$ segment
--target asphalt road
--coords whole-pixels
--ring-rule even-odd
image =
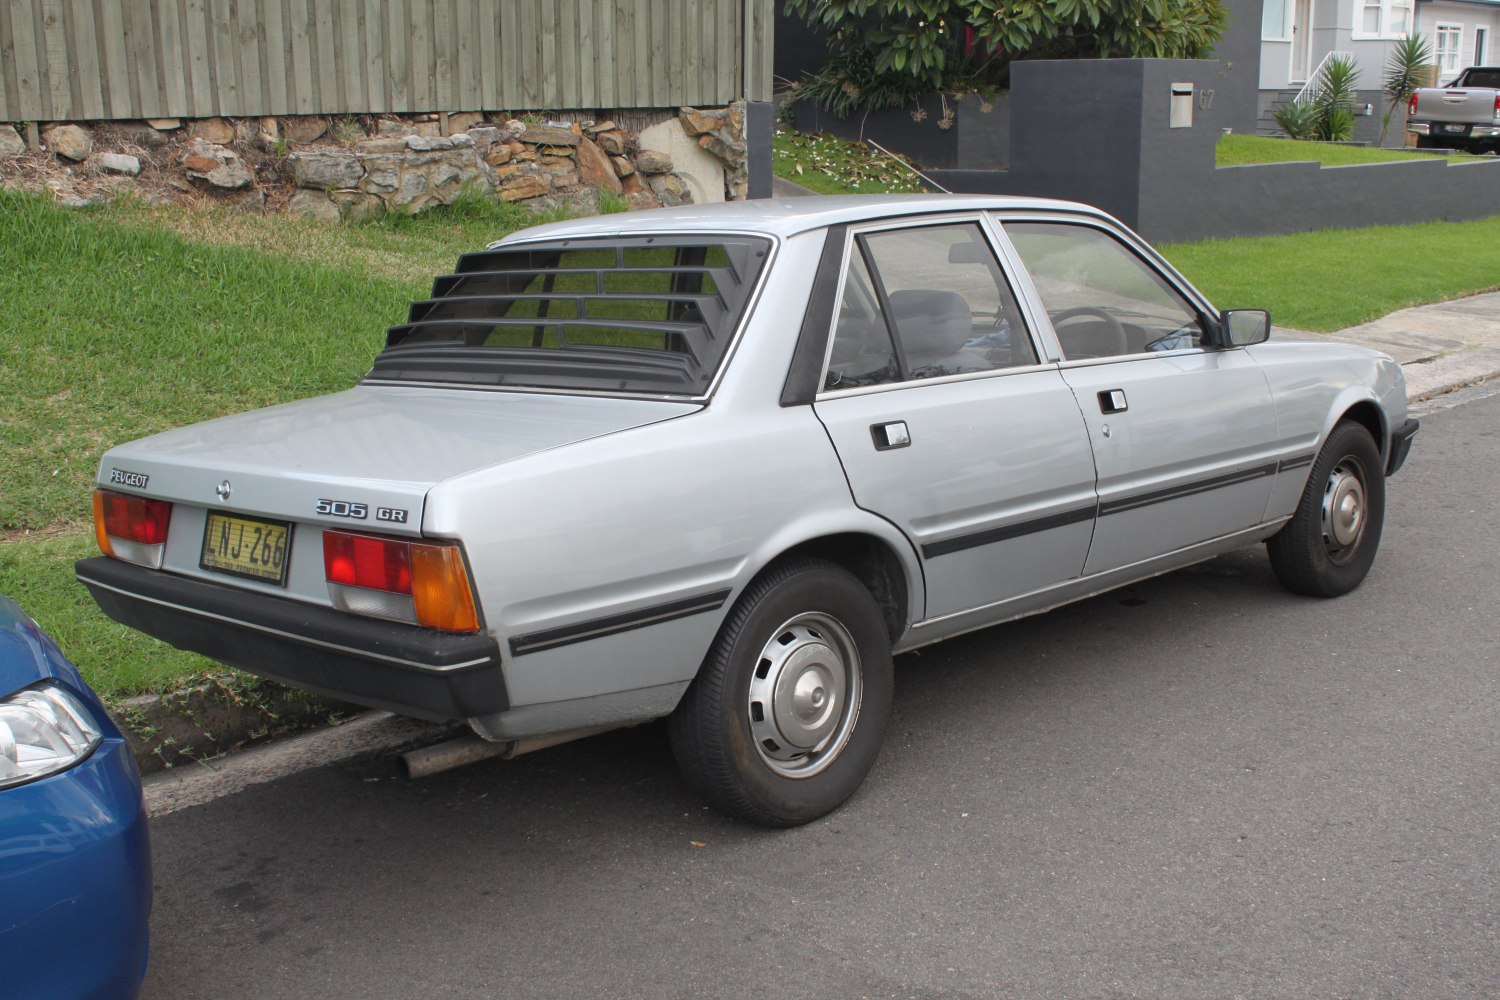
[[[659,727],[614,734],[509,761],[491,761],[411,784],[380,760],[313,770],[165,817],[153,823],[157,891],[147,998],[414,997],[1479,997],[1500,994],[1500,663],[1494,644],[1500,605],[1500,394],[1426,416],[1410,463],[1392,483],[1384,544],[1372,575],[1357,593],[1328,603],[1284,594],[1258,548],[1062,610],[953,641],[898,661],[895,719],[881,760],[859,795],[833,816],[798,830],[765,833],[707,812],[679,783]]]

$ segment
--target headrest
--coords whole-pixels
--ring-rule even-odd
[[[966,342],[973,337],[972,313],[964,298],[955,292],[926,290],[902,290],[891,293],[889,300],[906,355],[945,355],[961,350]]]

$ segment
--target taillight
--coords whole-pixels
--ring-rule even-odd
[[[152,568],[161,568],[172,508],[171,502],[96,489],[93,500],[96,539],[100,549],[105,555]]]
[[[1409,100],[1408,115],[1416,115],[1418,108],[1418,94],[1414,92],[1411,96]]]
[[[325,573],[333,605],[342,610],[454,632],[475,632],[479,627],[469,577],[457,542],[424,542],[326,529],[323,534]]]
[[[1493,118],[1500,121],[1500,92],[1497,92],[1495,99]]]

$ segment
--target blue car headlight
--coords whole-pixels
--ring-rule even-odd
[[[102,742],[102,735],[90,712],[76,697],[57,685],[43,682],[0,701],[0,789],[22,784],[68,769],[86,758]]]

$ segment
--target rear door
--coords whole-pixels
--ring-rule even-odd
[[[1244,349],[1221,349],[1212,344],[1208,307],[1175,281],[1144,247],[1100,222],[1019,217],[1006,219],[1001,226],[1028,273],[1030,285],[1049,319],[1063,358],[1061,376],[1072,389],[1087,425],[1098,475],[1099,516],[1085,570],[1090,574],[1112,570],[1253,526],[1262,520],[1277,469],[1278,439],[1274,408],[1267,379]]]
[[[1002,601],[1076,577],[1082,572],[1095,516],[1094,468],[1083,417],[1055,364],[1039,364],[1035,342],[1022,319],[1012,287],[998,264],[988,228],[978,217],[954,217],[855,230],[847,238],[839,305],[824,378],[814,406],[839,454],[857,504],[892,521],[910,538],[923,560],[927,592],[926,619],[934,619]]]

